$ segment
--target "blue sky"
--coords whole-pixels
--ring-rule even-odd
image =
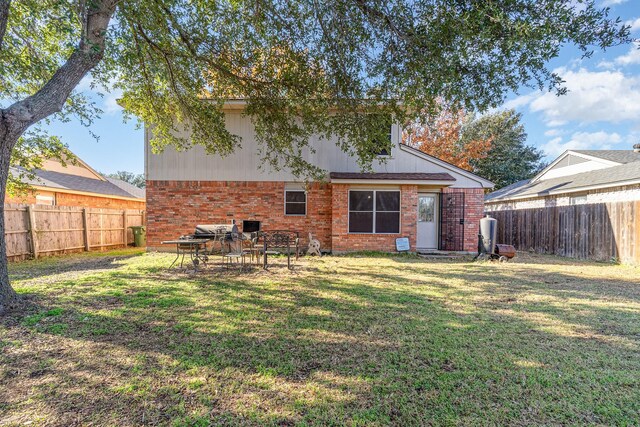
[[[557,58],[550,63],[551,68],[558,71],[566,82],[569,93],[561,98],[552,93],[546,93],[525,89],[520,93],[509,96],[504,107],[513,108],[522,113],[529,143],[542,149],[551,160],[567,149],[630,149],[634,143],[640,143],[640,50],[635,46],[620,46],[604,52],[597,50],[591,58],[581,59],[580,50],[567,46]],[[51,133],[61,136],[64,142],[79,156],[97,170],[107,173],[124,170],[141,174],[144,170],[143,143],[143,130],[136,128],[136,122],[123,123],[121,110],[115,101],[120,93],[112,93],[96,100],[105,113],[94,124],[90,130],[99,136],[99,140],[95,140],[84,127],[77,123],[54,123],[50,129]],[[612,16],[618,16],[632,27],[632,36],[640,38],[640,0],[601,0],[600,5],[610,7]],[[87,80],[80,89],[89,90]]]

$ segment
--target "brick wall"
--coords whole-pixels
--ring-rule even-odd
[[[144,210],[146,203],[142,201],[125,200],[105,197],[99,197],[86,195],[56,192],[40,192],[36,193],[49,196],[55,194],[56,206],[76,206],[98,208],[123,209],[139,209]],[[35,193],[30,193],[23,196],[14,197],[6,196],[6,203],[17,203],[36,204]]]
[[[416,246],[416,230],[418,187],[414,185],[401,185],[401,229],[399,234],[348,234],[348,191],[351,186],[347,184],[312,184],[307,193],[307,216],[284,216],[284,182],[169,181],[147,181],[147,243],[150,248],[162,248],[161,241],[175,239],[181,235],[193,233],[195,224],[228,223],[234,218],[241,229],[242,220],[260,220],[264,229],[286,229],[299,231],[304,247],[307,243],[307,236],[310,231],[321,241],[322,249],[338,252],[365,250],[375,250],[395,252],[395,239],[408,236],[412,252]],[[461,191],[465,193],[464,250],[475,251],[477,247],[478,224],[483,214],[483,189],[445,189],[445,191]]]
[[[411,251],[415,251],[416,237],[417,205],[417,185],[402,185],[400,189],[401,193],[401,228],[399,234],[348,234],[348,195],[350,184],[332,184],[333,211],[332,249],[337,252],[367,250],[374,250],[396,252],[396,237],[409,237]]]
[[[312,184],[307,193],[307,216],[284,216],[284,182],[237,182],[215,181],[147,181],[147,245],[152,248],[162,248],[161,241],[175,239],[181,235],[193,233],[196,224],[229,223],[234,218],[241,230],[242,220],[261,220],[263,229],[282,229],[299,231],[303,246],[307,245],[309,231],[321,241],[322,250],[328,250],[331,246],[331,188],[329,184]]]
[[[465,251],[469,251],[473,252],[477,251],[477,245],[480,219],[484,216],[484,190],[481,188],[444,188],[442,193],[459,192],[465,192],[464,225],[464,242],[463,246]]]

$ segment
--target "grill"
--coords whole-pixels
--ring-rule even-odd
[[[194,234],[187,236],[189,238],[197,238],[220,239],[224,236],[224,240],[232,240],[232,233],[238,233],[238,227],[234,224],[210,224],[206,225],[196,225]]]

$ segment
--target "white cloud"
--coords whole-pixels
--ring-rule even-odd
[[[557,157],[565,151],[573,149],[575,150],[596,149],[610,149],[615,145],[623,141],[623,138],[617,133],[609,133],[602,131],[597,132],[579,132],[573,133],[571,137],[568,141],[564,141],[562,137],[557,137],[550,140],[541,146],[542,150],[550,157]]]
[[[619,65],[625,66],[635,64],[640,64],[640,46],[638,43],[634,43],[627,54],[615,58],[615,63]]]
[[[605,0],[601,3],[603,7],[607,7],[624,3],[628,0]]]
[[[593,123],[600,122],[619,123],[625,121],[640,121],[640,78],[626,75],[620,71],[592,71],[582,68],[576,71],[564,69],[555,70],[565,79],[568,91],[567,95],[559,96],[549,92],[538,93],[529,104],[531,112],[541,112],[546,125],[551,127],[560,126],[568,122],[573,121],[580,123]]]
[[[564,133],[561,130],[557,129],[551,129],[544,132],[545,137],[546,136],[551,137],[555,137],[560,135]]]
[[[108,81],[108,87],[102,87],[101,85],[97,85],[90,74],[88,74],[82,79],[76,87],[76,91],[81,92],[90,92],[97,105],[103,110],[105,114],[109,115],[117,113],[124,109],[117,103],[117,99],[121,98],[123,93],[121,89],[114,88],[115,84],[115,81]],[[99,96],[98,94],[102,94],[104,96]]]
[[[123,109],[117,102],[118,99],[122,97],[123,92],[119,89],[111,89],[111,92],[106,94],[105,95],[102,108],[106,114],[114,114],[119,112],[123,110]]]
[[[516,109],[523,106],[527,105],[536,98],[539,94],[535,92],[527,95],[522,95],[510,100],[506,101],[503,105],[503,109]]]
[[[634,18],[636,19],[626,21],[625,20],[624,25],[630,26],[630,31],[633,32],[640,30],[640,18]]]

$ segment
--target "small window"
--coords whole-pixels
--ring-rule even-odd
[[[581,196],[574,196],[570,197],[570,204],[573,205],[586,204],[587,202],[587,196],[585,195]]]
[[[390,116],[379,116],[375,124],[381,136],[375,142],[377,148],[375,149],[374,153],[378,156],[391,156],[392,138],[392,124]]]
[[[419,205],[418,212],[418,222],[434,222],[435,214],[435,197],[419,197],[418,201]]]
[[[398,234],[400,227],[400,191],[354,191],[349,191],[349,232],[353,233]]]
[[[301,190],[291,191],[293,190],[285,190],[285,215],[306,215],[306,192]]]
[[[55,206],[55,196],[51,195],[52,196],[44,195],[36,195],[35,200],[36,204],[42,205]]]

